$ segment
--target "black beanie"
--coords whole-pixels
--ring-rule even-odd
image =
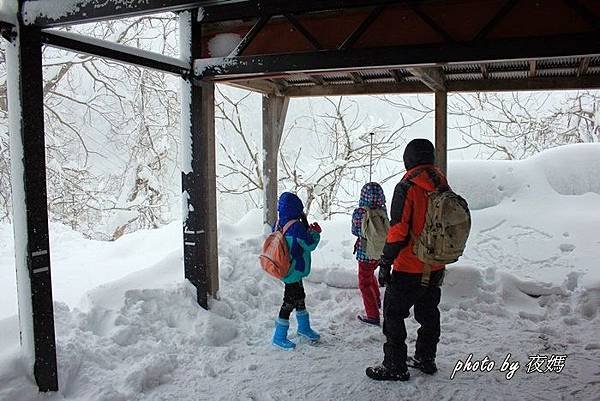
[[[434,145],[427,139],[419,138],[420,139],[415,139],[409,142],[404,151],[403,159],[406,170],[409,170],[419,165],[428,164],[433,164],[435,159]]]

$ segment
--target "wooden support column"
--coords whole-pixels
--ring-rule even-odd
[[[8,86],[13,218],[21,346],[28,361],[32,366],[35,379],[40,391],[58,391],[58,385],[50,258],[47,201],[43,95],[42,54],[41,30],[18,23],[16,37],[7,48]]]
[[[445,174],[447,171],[447,91],[435,91],[435,152],[436,164]]]
[[[193,81],[189,78],[182,80],[182,116],[181,120],[182,138],[182,178],[183,208],[184,272],[186,278],[196,287],[198,303],[207,310],[209,296],[216,297],[219,289],[218,274],[217,213],[216,190],[216,159],[214,110],[215,106],[214,93],[214,83],[207,81]],[[200,28],[197,22],[197,11],[180,13],[181,41],[182,47],[187,45],[188,49],[182,49],[182,54],[188,54],[190,61],[201,56]]]
[[[262,137],[263,149],[263,191],[264,195],[263,208],[263,223],[273,227],[277,218],[278,181],[278,155],[289,102],[289,97],[269,95],[263,97],[263,133]]]

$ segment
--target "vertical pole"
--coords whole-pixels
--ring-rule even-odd
[[[207,310],[209,295],[216,297],[218,290],[218,264],[217,219],[215,150],[214,99],[214,83],[203,81],[193,82],[189,77],[182,80],[182,117],[181,121],[182,137],[182,177],[183,207],[184,275],[196,287],[198,303]],[[189,61],[200,58],[201,46],[200,27],[197,22],[197,11],[180,13],[180,23],[182,54],[187,54]]]
[[[7,64],[9,72],[8,87],[9,109],[12,193],[19,314],[21,345],[28,361],[32,363],[34,376],[40,391],[58,391],[56,352],[50,260],[46,176],[43,94],[42,54],[41,32],[39,28],[25,26],[18,22],[16,39],[7,48]]]
[[[437,167],[441,169],[445,173],[447,173],[447,91],[435,91],[435,149],[436,155],[435,155]]]
[[[263,157],[263,195],[264,193],[263,223],[270,226],[275,224],[277,217],[278,175],[278,157],[285,120],[289,103],[289,98],[281,96],[270,95],[268,96],[263,96],[263,131],[262,135]]]

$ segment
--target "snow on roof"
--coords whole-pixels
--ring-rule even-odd
[[[26,24],[33,24],[39,18],[57,20],[79,12],[84,7],[92,6],[96,8],[100,8],[105,6],[106,1],[82,0],[31,0],[25,2],[23,8],[23,19]],[[112,3],[116,4],[125,9],[133,7],[141,2],[139,0],[113,0]]]
[[[17,18],[16,18],[18,10],[18,5],[16,0],[0,0],[0,21],[8,22],[16,25]]]
[[[235,33],[221,33],[223,34],[218,34],[209,40],[208,44],[209,52],[212,57],[224,57],[229,55],[236,47],[242,40],[241,36]]]
[[[74,13],[80,10],[81,7],[93,1],[89,0],[58,0],[50,1],[46,0],[42,1],[28,1],[23,4],[23,17],[25,24],[34,23],[37,18],[43,17],[51,19],[57,19]]]
[[[207,68],[212,68],[218,71],[225,67],[236,65],[239,62],[233,58],[221,57],[216,57],[214,58],[202,59],[198,59],[194,61],[194,70],[196,75],[202,75]]]
[[[134,55],[151,59],[160,62],[177,65],[183,68],[188,68],[190,67],[189,63],[179,58],[176,58],[153,52],[120,44],[94,38],[70,32],[55,30],[50,30],[50,32],[54,35],[60,36],[78,41],[108,48],[114,50]]]

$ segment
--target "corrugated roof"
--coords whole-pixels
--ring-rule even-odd
[[[600,56],[584,58],[579,56],[548,59],[542,59],[531,61],[523,60],[483,63],[448,64],[436,68],[443,76],[445,81],[461,87],[460,82],[473,83],[478,87],[487,88],[489,83],[513,80],[518,88],[529,88],[529,84],[523,85],[516,82],[525,83],[529,80],[536,83],[545,78],[567,79],[571,77],[576,79],[583,77],[587,79],[587,83],[593,87],[600,88]],[[331,71],[315,73],[296,73],[273,79],[273,83],[281,85],[285,88],[301,88],[327,86],[337,87],[344,86],[350,87],[359,84],[364,88],[370,84],[393,83],[397,82],[410,84],[420,82],[419,78],[410,73],[410,69],[398,67],[391,69],[364,69],[353,71]],[[553,81],[548,81],[544,89],[552,89]],[[576,81],[572,81],[573,86],[577,86]]]

